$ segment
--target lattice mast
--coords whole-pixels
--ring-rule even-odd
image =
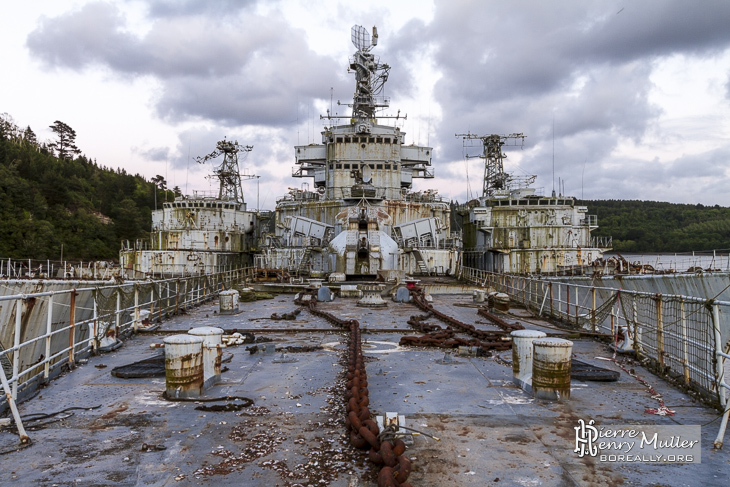
[[[485,160],[482,196],[486,198],[493,197],[499,191],[508,190],[516,186],[526,186],[535,181],[536,176],[514,177],[504,171],[504,161],[507,157],[502,150],[503,145],[523,147],[525,136],[521,133],[515,133],[507,135],[500,135],[494,134],[482,136],[469,133],[464,134],[456,134],[457,138],[461,136],[465,147],[471,147],[470,142],[478,140],[482,143],[482,154],[472,156],[467,154],[466,158],[479,157]]]
[[[360,120],[373,120],[378,109],[388,108],[389,100],[382,95],[385,83],[389,77],[390,65],[379,63],[379,59],[370,52],[377,44],[378,38],[377,28],[373,26],[372,35],[372,40],[369,32],[363,26],[355,25],[350,32],[353,45],[357,48],[357,52],[350,58],[350,69],[355,71],[356,87],[351,106],[353,121]]]
[[[388,79],[391,67],[387,64],[379,62],[379,57],[373,55],[370,51],[377,45],[378,35],[376,26],[372,27],[372,37],[366,28],[355,24],[351,30],[351,39],[353,44],[357,49],[356,53],[349,58],[349,66],[348,71],[354,72],[356,85],[352,103],[343,103],[338,100],[337,104],[352,108],[352,116],[334,115],[329,108],[325,117],[321,115],[319,119],[343,119],[350,118],[350,123],[357,126],[358,132],[368,132],[371,124],[377,124],[375,116],[377,112],[390,106],[390,98],[383,95],[385,83]],[[382,116],[377,118],[396,119],[407,119],[407,115],[401,115],[399,109],[396,115]]]
[[[223,160],[221,164],[213,170],[214,177],[220,181],[218,198],[221,200],[232,200],[240,203],[244,203],[241,182],[241,175],[239,171],[239,159],[238,154],[243,153],[242,161],[254,147],[247,145],[240,145],[237,140],[232,142],[225,140],[219,141],[216,146],[216,150],[205,156],[196,158],[196,161],[201,164],[223,155]]]

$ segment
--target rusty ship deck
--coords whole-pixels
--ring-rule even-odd
[[[291,294],[279,294],[272,300],[241,304],[239,315],[218,315],[218,301],[212,301],[163,322],[155,333],[136,335],[114,352],[96,356],[42,388],[35,397],[18,405],[24,418],[66,410],[58,415],[27,423],[32,445],[19,449],[17,437],[6,428],[0,432],[2,446],[0,485],[77,486],[182,486],[194,485],[301,486],[374,486],[378,469],[367,461],[367,454],[350,446],[344,426],[343,374],[346,333],[304,309],[295,321],[273,321],[268,316],[297,309]],[[657,407],[646,387],[610,362],[596,358],[612,356],[607,346],[590,338],[571,336],[575,357],[587,363],[622,372],[617,382],[573,382],[569,402],[539,401],[513,384],[509,350],[489,357],[457,356],[448,364],[441,349],[399,347],[399,337],[415,334],[405,320],[421,312],[411,304],[389,302],[383,310],[357,307],[353,299],[338,298],[318,306],[340,317],[360,320],[369,381],[370,409],[375,413],[396,412],[405,416],[406,424],[440,439],[416,434],[406,452],[414,468],[408,481],[414,486],[620,486],[726,486],[730,475],[730,458],[726,450],[712,450],[718,421],[703,427],[701,464],[607,463],[575,453],[575,427],[579,418],[609,424],[707,425],[720,415],[633,362],[626,365],[652,384],[676,415],[670,417],[644,413],[646,408]],[[161,343],[165,335],[204,325],[253,331],[256,336],[270,338],[275,348],[294,347],[288,354],[251,352],[247,344],[225,349],[227,361],[221,382],[206,391],[202,399],[229,396],[249,397],[255,404],[236,411],[202,411],[195,408],[216,403],[165,401],[165,377],[122,379],[111,376],[110,369],[155,355],[149,344]],[[470,295],[434,295],[434,307],[480,329],[497,329],[477,315]],[[552,334],[565,335],[548,323],[529,316],[525,310],[515,309],[505,319]]]

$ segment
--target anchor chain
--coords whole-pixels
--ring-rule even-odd
[[[523,325],[519,323],[508,323],[504,320],[496,315],[495,315],[484,308],[479,308],[477,312],[479,315],[488,319],[494,324],[499,327],[508,332],[526,329]]]
[[[411,316],[407,323],[412,327],[426,334],[420,337],[410,336],[403,336],[400,340],[400,345],[423,346],[428,346],[442,348],[456,348],[460,346],[475,347],[479,347],[483,349],[503,350],[507,350],[511,348],[511,342],[501,339],[505,336],[504,332],[482,332],[477,329],[479,338],[486,338],[486,340],[481,340],[478,338],[467,339],[454,336],[457,332],[450,328],[443,329],[438,325],[433,325],[425,322],[429,315],[421,316]],[[458,330],[467,334],[471,334],[471,330],[468,328]]]
[[[354,319],[345,320],[317,308],[316,296],[309,294],[309,299],[305,302],[303,293],[294,302],[302,306],[306,306],[310,313],[323,318],[329,322],[349,332],[347,347],[347,368],[345,392],[346,414],[345,424],[349,431],[351,445],[359,449],[369,449],[368,458],[374,463],[382,466],[377,478],[378,487],[413,487],[407,481],[411,471],[411,461],[404,455],[405,445],[402,440],[394,437],[394,430],[387,428],[382,431],[372,418],[369,408],[369,396],[367,375],[362,352],[360,326],[359,321]]]
[[[409,325],[426,334],[420,337],[408,336],[401,337],[400,345],[425,346],[433,346],[443,348],[455,348],[461,346],[480,347],[484,349],[501,350],[509,350],[512,345],[506,331],[486,330],[480,330],[470,324],[465,323],[434,308],[432,304],[427,302],[424,290],[416,286],[411,290],[412,302],[422,310],[429,314],[422,316],[412,316],[408,321]],[[439,325],[432,325],[425,322],[430,316],[434,316],[450,326],[445,331]],[[456,332],[465,334],[475,337],[472,339],[461,338],[454,336]]]

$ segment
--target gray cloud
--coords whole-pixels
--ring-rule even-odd
[[[143,0],[143,3],[147,4],[149,13],[153,17],[160,17],[183,16],[201,14],[216,15],[224,17],[240,10],[245,10],[259,2],[256,0],[217,0],[211,1],[189,0]]]
[[[125,60],[135,53],[143,51],[137,39],[123,32],[124,18],[116,7],[110,4],[99,2],[85,5],[79,10],[64,14],[56,18],[41,17],[39,26],[27,36],[26,44],[32,54],[51,67],[64,67],[74,69],[81,69],[93,63],[106,63],[116,68],[121,65],[126,65]]]
[[[315,99],[327,99],[331,85],[339,91],[348,91],[343,77],[338,76],[339,66],[336,60],[316,54],[308,48],[303,30],[293,29],[276,15],[261,17],[245,11],[232,12],[227,16],[216,15],[216,11],[194,7],[209,2],[185,3],[177,7],[168,2],[151,2],[151,8],[157,16],[152,24],[152,29],[141,38],[126,31],[126,19],[114,5],[96,2],[55,18],[43,18],[38,28],[27,37],[27,47],[49,66],[81,70],[89,66],[103,65],[122,75],[151,75],[162,81],[162,89],[156,104],[158,115],[175,122],[197,117],[230,126],[243,125],[292,125],[302,107],[313,106]],[[169,7],[169,16],[163,17]]]
[[[147,149],[133,148],[133,151],[148,160],[155,161],[167,161],[170,157],[170,149],[166,147],[155,147]]]
[[[706,9],[680,2],[644,2],[626,7],[619,15],[620,3],[582,2],[580,7],[571,2],[529,2],[529,9],[512,2],[466,4],[438,3],[434,22],[417,33],[438,46],[436,57],[444,75],[436,87],[436,95],[443,103],[445,122],[439,135],[448,136],[459,123],[461,132],[467,129],[500,133],[522,130],[538,141],[551,137],[552,113],[556,113],[556,137],[583,132],[602,131],[613,138],[619,135],[640,138],[650,120],[654,119],[660,112],[648,102],[652,59],[669,54],[716,51],[730,46],[730,31],[723,26],[730,24],[730,3],[716,2]],[[401,38],[413,37],[405,30]],[[420,26],[410,23],[409,28],[414,30]]]
[[[405,63],[430,48],[442,76],[436,84],[434,98],[441,103],[443,118],[437,129],[438,158],[449,161],[462,159],[461,141],[452,135],[469,131],[480,134],[523,132],[527,135],[521,168],[539,176],[537,185],[552,189],[553,136],[555,145],[556,177],[566,178],[566,188],[580,189],[580,177],[585,163],[584,189],[596,192],[589,197],[615,197],[616,193],[636,198],[650,190],[678,198],[663,189],[659,176],[673,177],[676,170],[689,162],[681,159],[661,165],[650,162],[611,159],[612,152],[620,140],[627,137],[639,145],[662,112],[649,99],[654,62],[673,55],[714,56],[730,47],[730,3],[715,0],[700,6],[675,0],[630,3],[597,1],[579,2],[437,2],[434,20],[428,24],[415,20],[405,24],[392,41],[393,63]],[[718,158],[710,153],[693,157],[692,163],[715,168]],[[397,85],[405,91],[419,82],[412,76]],[[448,170],[464,175],[463,163],[455,162]],[[460,190],[460,198],[465,198],[465,187]]]
[[[639,147],[647,134],[661,138],[654,130],[662,109],[651,104],[652,76],[656,63],[671,56],[712,57],[730,48],[730,4],[725,0],[707,0],[700,5],[678,0],[548,2],[517,0],[511,2],[437,1],[433,21],[410,20],[397,31],[381,30],[381,41],[375,53],[393,67],[385,90],[396,110],[400,99],[412,95],[422,82],[414,69],[433,62],[440,76],[433,99],[441,105],[442,117],[431,136],[438,178],[427,185],[444,186],[462,201],[466,197],[461,143],[453,134],[469,131],[480,134],[524,132],[527,136],[520,166],[526,173],[539,174],[538,185],[551,190],[553,154],[556,176],[566,180],[566,191],[577,194],[582,186],[586,198],[642,198],[649,194],[677,201],[691,190],[697,198],[726,198],[722,186],[726,148],[664,162],[612,156],[617,144],[628,137]],[[186,167],[188,150],[195,156],[209,153],[224,133],[256,146],[251,158],[260,173],[295,184],[275,161],[292,161],[291,144],[277,134],[293,134],[296,122],[318,112],[313,103],[328,99],[330,86],[344,102],[352,91],[352,78],[343,71],[343,60],[319,55],[308,47],[305,32],[291,27],[276,10],[266,16],[254,13],[255,1],[138,0],[146,7],[151,29],[143,35],[134,34],[124,13],[112,4],[94,2],[55,18],[42,18],[25,43],[33,55],[48,66],[79,71],[100,65],[123,77],[152,76],[161,83],[153,104],[156,115],[169,122],[199,121],[208,128],[190,130],[180,134],[180,146],[167,154],[177,167]],[[699,114],[691,126],[687,119],[663,122],[682,124],[682,131],[672,125],[671,137],[694,141],[707,136],[707,120]],[[353,15],[348,4],[340,4],[327,21],[338,22]],[[139,152],[151,161],[166,154],[162,147]],[[348,43],[349,19],[338,42]],[[479,174],[472,176],[472,190],[481,184]],[[374,6],[367,16],[384,15]],[[724,86],[730,100],[730,81]],[[257,136],[251,125],[263,130]]]

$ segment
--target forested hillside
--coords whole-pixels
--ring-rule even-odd
[[[0,258],[60,259],[62,243],[64,259],[117,259],[122,239],[146,238],[149,234],[151,214],[156,195],[158,201],[174,198],[174,192],[164,190],[164,179],[160,176],[153,178],[162,188],[138,175],[127,174],[123,169],[111,170],[82,155],[75,145],[75,131],[58,120],[51,127],[59,138],[51,143],[39,143],[30,127],[22,129],[16,126],[8,115],[4,114],[0,119],[0,223]]]
[[[597,215],[599,228],[592,233],[597,236],[612,236],[614,250],[621,252],[675,252],[726,249],[730,248],[730,208],[725,207],[666,203],[649,201],[603,200],[587,200],[579,203],[588,207],[588,213]]]

